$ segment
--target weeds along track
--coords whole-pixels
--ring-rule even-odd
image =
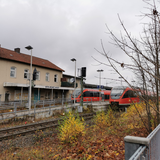
[[[44,122],[38,122],[30,124],[22,125],[14,127],[7,128],[1,129],[0,130],[0,140],[7,140],[11,138],[13,138],[19,135],[23,136],[31,133],[35,133],[35,131],[48,129],[49,128],[55,128],[59,125],[58,122],[58,121],[62,121],[64,119],[62,118],[58,118],[54,120],[42,121]],[[83,114],[79,115],[79,117],[84,119],[86,123],[93,118],[94,113],[86,113],[88,114]]]

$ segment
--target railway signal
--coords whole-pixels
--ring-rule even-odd
[[[33,81],[35,81],[37,77],[37,72],[36,67],[33,72]]]

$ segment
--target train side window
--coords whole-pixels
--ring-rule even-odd
[[[129,91],[128,91],[124,94],[123,98],[128,98],[129,96]]]
[[[137,97],[135,92],[131,90],[129,90],[129,97]]]
[[[93,92],[90,92],[90,96],[88,97],[94,97],[93,94]]]
[[[133,97],[137,97],[137,93],[133,91]]]
[[[94,97],[99,97],[99,92],[94,92]]]
[[[129,90],[124,94],[123,98],[129,98],[136,97],[136,95],[134,91],[130,90]]]
[[[83,93],[83,97],[90,97],[90,93],[91,92],[87,91]]]
[[[129,90],[129,97],[135,97],[133,95],[133,91]]]
[[[109,100],[107,99],[109,99],[109,95],[105,95],[105,99]]]

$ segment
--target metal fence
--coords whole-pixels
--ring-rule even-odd
[[[128,160],[160,160],[160,124],[146,137],[148,138],[137,137],[131,136],[127,136],[124,138],[125,142],[125,159]]]
[[[22,116],[29,115],[32,113],[34,114],[42,112],[46,112],[48,110],[50,113],[52,110],[59,109],[67,108],[71,108],[81,105],[78,103],[76,103],[74,107],[74,101],[70,99],[66,99],[62,98],[63,99],[46,100],[32,101],[31,106],[32,106],[30,111],[28,108],[28,101],[20,101],[0,102],[0,120],[10,119],[13,118]],[[85,103],[86,105],[91,104],[92,104],[92,101],[88,99]]]
[[[0,105],[0,120],[10,119],[12,118],[30,115],[31,113],[35,114],[36,113],[44,112],[48,110],[48,111],[55,110],[55,108],[60,109],[62,109],[62,107],[66,107],[68,105],[69,107],[73,107],[73,102],[69,99],[56,99],[54,100],[48,100],[32,101],[31,106],[31,110],[28,109],[28,101],[19,101],[1,102]]]

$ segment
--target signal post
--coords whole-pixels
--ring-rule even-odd
[[[86,77],[86,67],[82,67],[81,70],[81,97],[80,106],[84,107],[83,106],[83,77]]]

